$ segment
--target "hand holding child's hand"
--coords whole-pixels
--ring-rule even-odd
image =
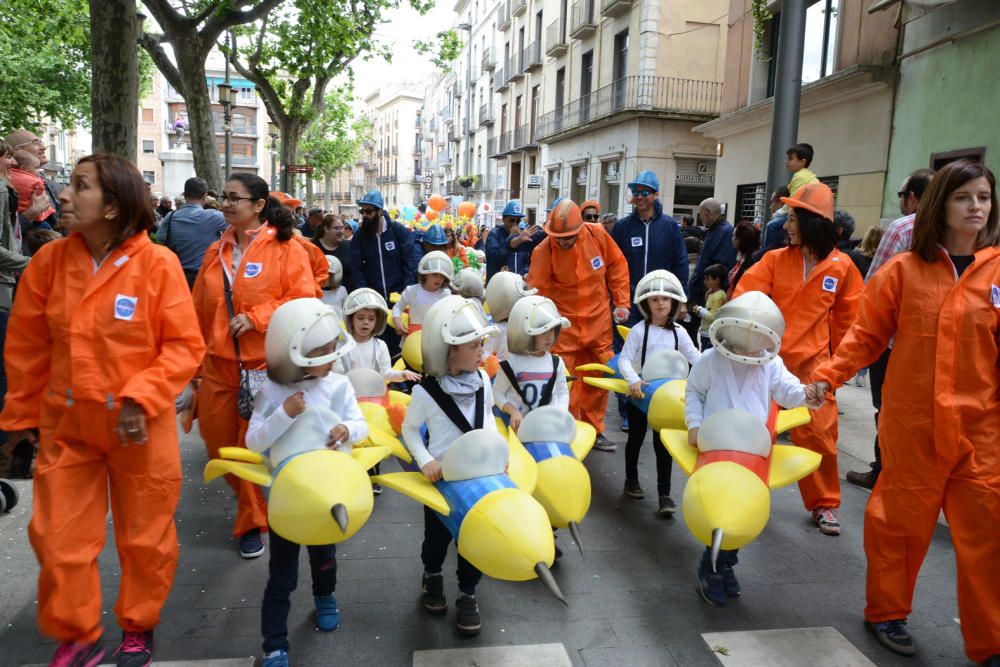
[[[439,481],[442,477],[442,472],[441,465],[436,460],[432,460],[421,468],[421,471],[427,480],[433,482]]]
[[[329,431],[329,436],[326,447],[333,449],[339,449],[341,444],[347,441],[349,437],[349,431],[344,424],[339,424]]]
[[[642,388],[645,383],[638,381],[628,386],[628,390],[627,395],[628,397],[641,399],[644,398],[644,394]]]
[[[688,430],[688,439],[689,445],[693,447],[697,447],[697,437],[699,429],[700,428],[696,427]]]
[[[285,399],[283,406],[284,410],[288,416],[293,418],[296,417],[304,411],[306,406],[303,392],[299,391]]]
[[[822,406],[826,399],[826,395],[830,388],[829,383],[821,381],[806,386],[807,406],[812,409],[818,409]]]

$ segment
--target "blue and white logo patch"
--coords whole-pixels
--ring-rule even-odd
[[[247,263],[245,267],[244,276],[246,278],[253,278],[257,276],[261,273],[262,269],[262,263]]]
[[[135,297],[118,294],[115,299],[114,314],[115,319],[130,321],[133,319],[137,306],[138,297]]]
[[[387,241],[384,246],[386,251],[390,251],[394,250],[396,246],[394,241]]]
[[[591,261],[592,266],[594,270],[597,270],[604,266],[603,258],[599,256],[598,257],[594,257]]]
[[[643,241],[642,237],[631,237],[631,247],[639,247],[643,246]]]
[[[997,308],[1000,308],[1000,289],[997,285],[993,284],[991,287],[991,292],[990,297],[992,305]]]
[[[827,292],[836,293],[838,284],[838,279],[834,277],[830,276],[824,276],[822,282],[822,289]]]

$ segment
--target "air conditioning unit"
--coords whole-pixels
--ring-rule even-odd
[[[542,188],[542,181],[541,176],[537,175],[528,175],[527,178],[527,188]]]

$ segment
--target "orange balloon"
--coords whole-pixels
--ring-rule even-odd
[[[458,210],[458,214],[460,218],[471,219],[476,215],[478,208],[474,202],[466,201],[459,205]]]
[[[439,216],[438,212],[432,208],[428,208],[425,214],[426,220],[434,222]]]
[[[428,200],[428,208],[438,212],[444,211],[447,205],[447,202],[443,196],[439,195],[432,195]]]

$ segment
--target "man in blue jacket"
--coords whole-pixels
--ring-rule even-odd
[[[390,293],[401,293],[407,285],[415,283],[418,255],[410,232],[402,225],[391,220],[384,210],[384,202],[380,190],[370,190],[362,199],[357,201],[358,211],[362,219],[358,229],[351,242],[352,271],[356,288],[369,287],[380,293],[389,304]],[[391,355],[396,355],[400,350],[399,339],[392,327],[387,327],[381,337],[386,343]]]
[[[703,201],[699,207],[699,216],[707,231],[702,248],[688,287],[689,309],[694,305],[704,305],[705,286],[703,281],[705,269],[714,264],[723,264],[728,272],[736,262],[736,251],[732,241],[734,227],[723,216],[720,202],[712,198]]]
[[[528,273],[531,253],[545,237],[542,227],[534,225],[522,230],[518,227],[525,216],[520,201],[515,199],[508,202],[502,213],[502,225],[491,230],[486,241],[485,250],[487,265],[487,281],[496,273],[504,269],[517,273],[523,277]]]

